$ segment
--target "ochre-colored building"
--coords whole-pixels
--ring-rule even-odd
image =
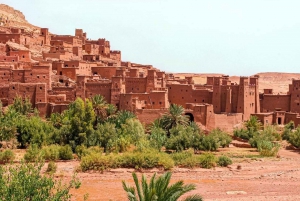
[[[121,51],[111,50],[109,41],[103,38],[95,40],[90,40],[82,29],[75,29],[75,36],[51,34],[46,27],[34,32],[29,32],[23,29],[5,27],[0,34],[0,99],[4,106],[11,104],[16,96],[29,98],[33,106],[37,108],[42,116],[47,116],[55,112],[61,112],[67,108],[69,103],[73,101],[78,97],[85,99],[100,94],[105,97],[106,101],[117,106],[121,110],[129,110],[135,112],[141,121],[147,124],[165,113],[171,104],[178,104],[183,106],[190,119],[208,130],[218,128],[229,130],[239,126],[244,121],[249,119],[251,115],[256,115],[265,125],[274,123],[283,124],[292,120],[298,125],[300,121],[300,80],[293,80],[286,95],[273,94],[272,89],[265,89],[263,94],[259,94],[258,76],[248,77],[240,77],[239,83],[232,83],[228,76],[207,77],[207,83],[202,85],[194,83],[193,77],[177,78],[152,66],[122,61]]]

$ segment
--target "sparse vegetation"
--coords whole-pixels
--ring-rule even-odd
[[[137,173],[132,173],[133,179],[135,184],[135,188],[128,186],[125,181],[122,180],[123,188],[127,194],[128,201],[150,201],[154,200],[161,201],[176,201],[183,195],[195,189],[195,185],[191,184],[185,185],[183,181],[179,181],[171,185],[170,184],[172,173],[168,172],[157,178],[155,173],[148,184],[146,178],[143,174],[141,182],[140,183],[136,174]],[[191,195],[184,199],[184,201],[202,201],[202,197],[196,193],[195,195]]]

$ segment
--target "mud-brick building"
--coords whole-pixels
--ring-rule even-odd
[[[296,126],[300,124],[300,118],[299,114],[300,110],[300,80],[294,80],[294,78],[289,86],[289,91],[285,94],[274,94],[272,89],[264,89],[264,93],[260,94],[260,102],[261,108],[260,113],[253,114],[260,119],[260,121],[266,125],[271,124],[276,124],[280,125],[285,124],[293,120]]]

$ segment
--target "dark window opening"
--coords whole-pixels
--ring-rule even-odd
[[[194,117],[192,113],[185,113],[185,114],[188,118],[190,122],[193,122],[194,121]]]
[[[283,118],[279,117],[277,122],[280,126],[282,123],[282,119]]]

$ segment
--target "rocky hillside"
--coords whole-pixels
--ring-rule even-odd
[[[6,27],[16,27],[25,29],[25,30],[30,32],[34,31],[34,32],[38,30],[40,28],[38,27],[33,25],[26,21],[25,16],[24,17],[23,13],[9,6],[4,4],[0,4],[0,23],[3,27],[2,29]]]

